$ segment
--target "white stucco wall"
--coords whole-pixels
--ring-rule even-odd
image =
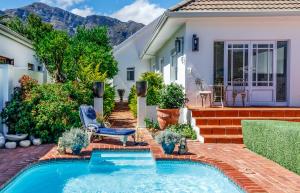
[[[177,72],[177,79],[176,83],[181,84],[184,88],[185,86],[185,74],[186,70],[185,69],[186,53],[186,49],[185,26],[181,28],[170,37],[169,38],[163,46],[159,49],[155,55],[156,59],[156,66],[159,66],[161,58],[164,62],[163,69],[163,73],[164,83],[169,85],[172,81],[171,80],[171,65],[172,59],[171,54],[171,50],[175,49],[175,41],[177,37],[182,38],[183,38],[183,44],[182,53],[181,53],[176,56],[177,58],[177,64],[178,68]]]
[[[299,85],[300,79],[299,72],[300,74],[300,54],[298,53],[300,48],[300,17],[252,17],[254,18],[244,17],[236,18],[232,17],[228,18],[223,17],[211,18],[199,17],[195,18],[187,19],[186,26],[186,41],[187,47],[186,58],[186,68],[192,68],[192,74],[187,73],[186,78],[186,83],[185,85],[187,94],[191,104],[195,104],[196,94],[195,95],[196,85],[194,84],[196,76],[203,79],[209,84],[213,84],[213,49],[214,41],[221,40],[257,40],[290,40],[290,59],[288,71],[288,77],[290,81],[290,88],[288,89],[289,103],[290,106],[300,106],[300,89]],[[192,35],[196,33],[200,41],[199,52],[192,52]]]

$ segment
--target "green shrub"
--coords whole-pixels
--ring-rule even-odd
[[[128,98],[128,103],[130,110],[134,116],[135,117],[137,117],[137,100],[136,89],[135,84],[133,87],[132,85]]]
[[[244,143],[247,148],[274,161],[290,170],[300,174],[300,123],[289,122],[279,121],[251,121],[247,120],[242,122]]]
[[[155,136],[160,129],[158,122],[156,122],[147,118],[143,121],[145,121],[145,123],[147,130],[153,135],[151,136]]]
[[[160,95],[159,108],[164,109],[174,109],[183,107],[186,101],[185,95],[183,89],[184,88],[180,85],[175,83],[171,83],[171,84],[164,87],[161,91]]]
[[[168,129],[172,131],[181,135],[182,136],[187,138],[188,139],[196,140],[197,138],[197,136],[195,130],[193,130],[192,126],[189,124],[175,124],[177,125],[172,125],[167,128]]]
[[[154,72],[147,72],[142,74],[140,80],[142,80],[147,81],[148,85],[147,92],[147,105],[151,106],[152,105],[156,105],[159,103],[160,99],[160,92],[163,87],[163,78],[161,74]]]
[[[28,86],[23,84],[21,89],[15,91],[13,98],[7,105],[3,111],[2,116],[3,121],[8,125],[10,133],[26,133],[41,138],[44,143],[50,142],[56,142],[63,132],[73,127],[77,127],[81,126],[78,110],[81,104],[92,104],[93,97],[91,89],[86,88],[86,86],[77,82],[70,82],[62,84],[51,84],[37,85],[29,89],[26,89],[26,94],[24,94],[24,88]]]
[[[110,84],[106,84],[105,86],[105,90],[103,100],[103,108],[104,114],[105,116],[109,116],[111,114],[115,107],[115,88]]]

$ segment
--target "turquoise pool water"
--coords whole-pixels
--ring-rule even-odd
[[[208,165],[197,163],[181,161],[159,161],[155,162],[149,152],[136,152],[94,151],[90,161],[56,161],[39,164],[28,169],[22,173],[0,192],[3,193],[103,193],[141,193],[168,192],[181,193],[185,192],[198,193],[231,193],[242,192],[239,188],[220,172],[216,169]]]

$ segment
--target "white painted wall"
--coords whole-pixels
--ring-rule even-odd
[[[171,50],[175,49],[175,41],[177,37],[183,37],[183,52],[179,54],[178,53],[177,59],[178,71],[178,75],[177,73],[178,80],[176,81],[175,82],[185,87],[185,65],[186,57],[185,52],[186,54],[186,49],[185,26],[181,28],[170,37],[169,38],[165,44],[159,49],[155,55],[156,57],[156,66],[159,66],[161,59],[163,59],[164,63],[163,67],[162,65],[164,82],[165,84],[169,84],[172,82],[171,79],[171,73],[170,75],[171,69]]]
[[[196,77],[202,78],[209,84],[213,84],[213,43],[217,40],[290,40],[290,66],[288,76],[290,80],[290,89],[288,90],[289,100],[289,106],[300,106],[300,89],[299,85],[300,79],[299,72],[300,74],[300,54],[298,53],[300,49],[300,17],[293,17],[242,17],[236,18],[232,17],[228,18],[224,17],[208,18],[202,17],[186,19],[186,37],[187,41],[186,64],[186,68],[192,67],[192,74],[186,74],[186,82],[185,86],[187,95],[190,100],[190,104],[195,104],[196,95],[195,90],[197,90],[196,86],[194,83]],[[200,40],[199,52],[192,52],[192,35],[196,33]]]

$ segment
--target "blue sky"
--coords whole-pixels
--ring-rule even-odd
[[[56,6],[82,16],[86,16],[94,14],[105,15],[114,17],[124,21],[132,20],[146,24],[147,24],[160,15],[166,9],[172,6],[181,1],[182,0],[0,0],[0,9],[2,10],[11,8],[15,8],[27,5],[38,1],[46,3],[52,6]]]

